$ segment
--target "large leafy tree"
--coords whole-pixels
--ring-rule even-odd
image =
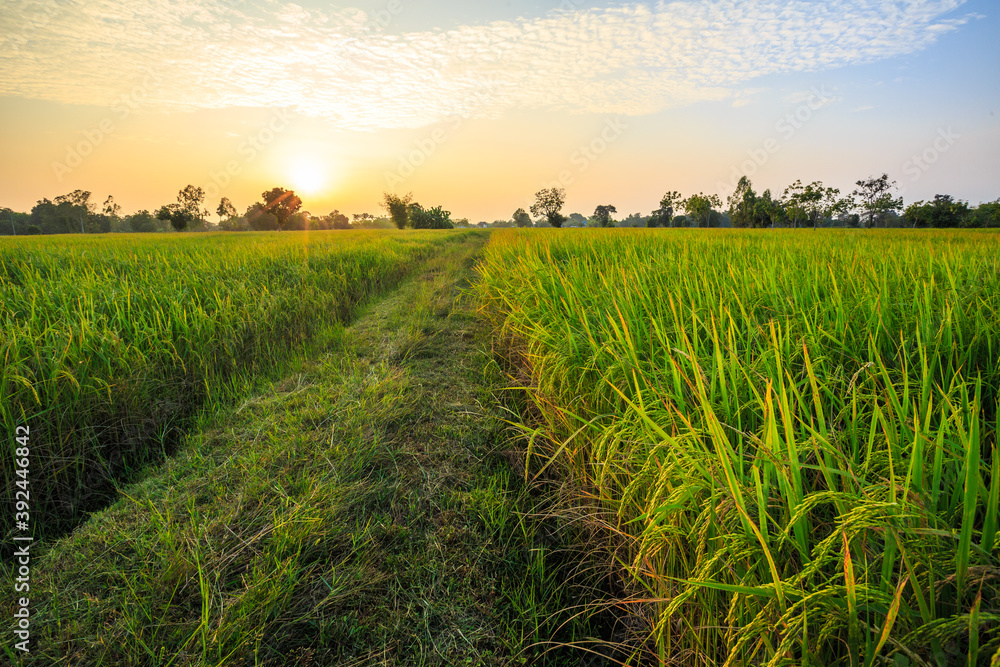
[[[415,203],[410,206],[410,216],[414,229],[453,229],[454,225],[450,218],[451,213],[438,206],[429,209],[425,209],[420,205]]]
[[[141,210],[128,217],[128,224],[132,231],[139,233],[146,233],[157,232],[161,230],[160,226],[157,222],[157,218],[147,210]]]
[[[227,219],[235,216],[237,211],[228,197],[222,197],[216,211],[220,218],[220,223],[223,219]]]
[[[31,225],[37,227],[42,233],[51,234],[86,232],[87,224],[93,213],[94,205],[90,200],[90,191],[75,190],[74,192],[56,197],[53,202],[46,198],[38,201],[31,211],[30,218]]]
[[[966,226],[970,214],[970,210],[967,202],[954,200],[951,196],[938,194],[931,202],[918,201],[908,206],[903,214],[903,220],[912,227],[922,227],[941,228]]]
[[[614,226],[611,216],[617,212],[616,207],[612,205],[598,205],[595,209],[593,218],[599,227],[605,227],[603,228]]]
[[[90,200],[91,192],[77,189],[68,194],[56,197],[54,201],[57,207],[61,207],[65,215],[76,219],[79,223],[81,233],[85,233],[86,223],[94,211],[95,205]]]
[[[544,215],[548,223],[553,227],[559,228],[565,223],[566,217],[560,212],[565,203],[565,190],[560,188],[544,188],[535,194],[536,202],[530,208],[532,215],[540,216]]]
[[[752,227],[765,228],[782,226],[787,218],[785,206],[781,199],[774,199],[771,193],[770,189],[766,189],[761,196],[756,199],[754,209]]]
[[[249,206],[244,216],[250,228],[255,231],[272,231],[278,229],[278,224],[276,216],[272,213],[266,210],[264,204],[257,202]]]
[[[204,218],[208,215],[208,211],[203,208],[205,194],[202,188],[189,185],[178,192],[176,203],[163,206],[157,212],[156,217],[162,221],[168,221],[175,230],[179,232],[191,227],[200,227],[204,222]]]
[[[699,227],[708,227],[712,218],[713,209],[722,206],[719,196],[713,194],[709,195],[702,193],[698,193],[689,197],[682,202],[683,207],[688,214],[695,221],[695,225]]]
[[[412,193],[402,196],[390,193],[384,193],[383,197],[382,206],[388,213],[392,221],[399,230],[403,229],[407,226],[409,219],[410,206],[412,203]]]
[[[850,207],[850,199],[840,199],[840,189],[829,187],[824,187],[821,181],[815,181],[807,185],[803,185],[800,180],[796,181],[786,189],[783,196],[787,203],[787,207],[794,226],[798,227],[800,222],[812,225],[814,229],[818,227],[819,223],[845,210]]]
[[[672,225],[676,212],[683,207],[683,196],[677,191],[668,191],[661,199],[657,210],[653,211],[647,222],[647,227],[655,227],[659,226],[668,227]]]
[[[971,211],[966,223],[970,227],[983,227],[996,228],[1000,227],[1000,199],[990,202],[982,203]]]
[[[513,224],[517,227],[532,227],[532,221],[530,215],[526,212],[524,208],[519,208],[513,213],[512,220]]]
[[[734,192],[727,199],[729,215],[734,227],[755,227],[758,220],[756,215],[758,198],[748,177],[744,175],[740,179]]]
[[[327,217],[330,229],[341,230],[347,230],[351,229],[350,219],[346,215],[341,213],[335,208]]]
[[[897,188],[896,181],[890,181],[887,174],[883,173],[880,177],[871,177],[856,182],[857,189],[852,192],[852,196],[857,198],[857,204],[861,214],[861,220],[865,227],[874,227],[884,220],[891,214],[901,209],[903,205],[902,197],[894,198],[891,193]]]
[[[296,195],[294,191],[276,187],[261,194],[264,201],[264,210],[275,217],[279,232],[283,229],[291,217],[298,212],[302,205],[301,199]]]

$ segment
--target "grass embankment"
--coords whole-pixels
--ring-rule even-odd
[[[114,497],[116,486],[169,453],[200,411],[232,400],[313,342],[322,342],[328,328],[348,319],[358,304],[399,281],[415,262],[453,241],[454,234],[346,233],[14,238],[0,239],[0,415],[5,433],[13,434],[18,426],[30,427],[31,526],[36,539],[61,534]],[[1,469],[4,497],[14,498],[14,440],[4,438]],[[14,513],[0,514],[0,534],[9,536]]]
[[[570,604],[570,574],[587,559],[559,549],[567,535],[530,517],[537,505],[498,448],[504,426],[491,404],[489,347],[473,305],[458,297],[485,237],[468,234],[413,270],[415,277],[384,300],[367,307],[354,326],[331,333],[324,351],[265,394],[245,402],[209,430],[191,437],[161,469],[32,560],[32,653],[22,664],[139,665],[495,665],[556,662],[562,658],[534,641],[583,639],[587,625],[553,613]],[[582,664],[573,656],[561,664]]]
[[[997,235],[960,232],[622,232],[499,232],[487,247],[480,290],[488,314],[531,391],[526,423],[534,452],[576,485],[583,504],[579,519],[604,524],[609,557],[643,602],[630,605],[645,628],[636,644],[636,658],[675,664],[1000,665],[1000,542],[997,538],[1000,456],[997,449],[997,406],[1000,381],[1000,259]]]

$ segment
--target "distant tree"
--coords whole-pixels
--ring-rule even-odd
[[[906,225],[916,228],[921,227],[942,228],[967,226],[967,222],[971,212],[967,202],[953,200],[952,196],[937,194],[931,202],[918,201],[908,206],[903,214],[903,220]]]
[[[564,226],[573,227],[586,227],[591,223],[583,215],[577,212],[569,214],[564,223]],[[548,225],[547,221],[545,225]]]
[[[637,212],[630,214],[616,224],[620,227],[645,227],[648,219]]]
[[[799,179],[785,190],[783,197],[787,203],[787,209],[795,227],[800,222],[811,224],[814,229],[818,227],[820,223],[851,206],[850,199],[841,199],[839,188],[825,187],[819,180],[803,186]]]
[[[512,217],[512,221],[515,226],[520,228],[532,226],[532,221],[530,215],[526,212],[524,208],[518,208],[514,213]]]
[[[616,207],[612,205],[599,205],[595,208],[594,219],[598,226],[605,228],[607,227],[614,226],[611,216],[617,212]]]
[[[304,231],[310,228],[310,222],[312,218],[311,213],[304,211],[298,211],[289,216],[283,225],[282,230],[295,231]]]
[[[810,219],[812,210],[822,196],[821,192],[811,184],[807,187],[802,185],[801,180],[797,180],[786,188],[782,196],[786,204],[789,219],[793,227],[805,226]]]
[[[235,232],[239,232],[250,231],[252,228],[248,220],[245,216],[233,215],[224,220],[220,221],[218,228],[220,231]]]
[[[749,227],[755,227],[758,220],[757,215],[757,196],[748,177],[744,175],[739,180],[735,190],[727,199],[729,217],[734,227],[744,228]]]
[[[771,228],[783,226],[787,218],[785,206],[782,200],[773,198],[770,189],[766,189],[759,198],[755,202],[752,227],[765,228],[769,227]]]
[[[647,222],[647,227],[669,227],[673,225],[676,212],[683,207],[683,196],[677,191],[668,191],[660,200],[658,209],[653,211]]]
[[[698,227],[706,227],[710,226],[713,207],[721,207],[721,201],[717,195],[706,195],[702,193],[698,193],[687,198],[682,203],[685,210]]]
[[[178,192],[177,199],[177,203],[181,209],[185,212],[188,220],[188,227],[194,227],[199,228],[203,227],[208,214],[208,210],[204,208],[205,193],[203,189],[189,184],[183,189]]]
[[[971,210],[966,222],[967,226],[971,227],[988,228],[996,228],[1000,227],[1000,199],[991,202],[983,203]]]
[[[205,195],[202,188],[189,185],[178,192],[176,203],[165,205],[158,209],[156,216],[159,220],[170,223],[173,228],[179,232],[189,228],[200,227],[204,224],[204,219],[208,212],[202,208]]]
[[[565,190],[560,188],[553,188],[540,189],[535,195],[537,201],[530,208],[531,214],[536,216],[544,215],[547,221],[552,227],[559,228],[566,222],[566,217],[561,214],[561,210],[565,203]]]
[[[216,211],[220,218],[220,224],[224,218],[225,219],[231,218],[235,216],[237,212],[235,207],[228,197],[222,197],[219,205],[216,210]]]
[[[161,231],[162,227],[158,222],[156,217],[147,210],[141,210],[127,218],[127,223],[133,232],[142,233],[148,233]]]
[[[8,228],[11,235],[18,235],[17,226],[15,222],[13,210],[6,207],[1,209],[0,210],[0,234],[6,235],[8,232]],[[7,226],[9,222],[9,227]]]
[[[282,230],[292,216],[298,212],[302,205],[301,199],[291,190],[287,190],[278,186],[262,193],[262,197],[264,201],[264,210],[275,217],[278,231]]]
[[[420,205],[415,203],[410,206],[409,214],[414,229],[453,229],[454,225],[450,218],[451,213],[438,206],[429,209],[425,209]]]
[[[192,220],[192,216],[177,203],[162,206],[156,213],[156,218],[161,221],[168,222],[175,231],[180,232],[188,228]]]
[[[94,211],[95,206],[90,200],[91,192],[77,189],[70,193],[56,197],[54,203],[57,209],[55,218],[65,222],[72,220],[78,223],[81,233],[85,233],[87,220]],[[45,230],[44,224],[41,228]]]
[[[109,195],[103,205],[103,210],[104,214],[112,218],[118,218],[121,212],[121,206],[114,201],[113,196]]]
[[[272,231],[278,229],[278,222],[276,216],[266,209],[265,205],[260,203],[254,203],[249,206],[244,216],[250,228],[256,231]]]
[[[871,228],[886,220],[890,213],[894,213],[903,207],[903,201],[901,197],[893,198],[891,192],[897,188],[895,181],[889,181],[888,175],[884,173],[879,177],[871,177],[856,182],[857,189],[852,192],[852,196],[859,198],[857,204],[861,212],[861,219],[865,227]]]
[[[90,200],[91,192],[77,189],[70,193],[56,197],[54,200],[56,204],[67,203],[84,208],[89,211],[93,211],[94,205]]]
[[[43,197],[31,210],[29,223],[41,229],[43,234],[64,234],[84,231],[85,220],[89,213],[86,209],[77,206],[67,201],[63,201],[58,204]]]
[[[410,205],[412,204],[412,192],[402,197],[391,193],[384,193],[382,203],[382,207],[386,210],[397,229],[403,230],[407,225],[409,220]]]
[[[460,218],[453,220],[455,228],[471,228],[471,223],[468,218]]]
[[[339,210],[333,210],[327,217],[330,229],[341,230],[347,230],[351,229],[351,225],[347,216],[339,212]]]

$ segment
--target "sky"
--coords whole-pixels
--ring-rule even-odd
[[[568,211],[590,215],[598,204],[616,205],[618,216],[652,212],[665,192],[730,194],[741,175],[778,195],[797,178],[850,191],[859,179],[888,172],[907,203],[945,193],[974,204],[1000,198],[1000,4],[993,0],[683,0],[659,3],[513,0],[480,4],[456,0],[356,0],[348,2],[257,0],[3,0],[0,14],[0,206],[27,211],[38,201],[82,188],[102,202],[110,193],[127,213],[171,203],[188,183],[205,188],[210,211],[226,196],[242,211],[275,185],[296,190],[312,214],[379,212],[383,192],[412,193],[417,201],[474,221],[508,219],[543,187],[565,187]]]

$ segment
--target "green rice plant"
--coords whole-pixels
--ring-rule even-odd
[[[115,496],[115,487],[170,452],[199,411],[229,400],[249,384],[312,345],[321,344],[330,329],[351,316],[358,304],[400,281],[414,261],[461,236],[424,233],[341,232],[276,234],[12,238],[0,239],[0,415],[5,433],[13,434],[17,425],[30,428],[31,525],[36,538],[62,533]],[[8,437],[3,442],[2,478],[5,497],[14,498],[13,441]],[[13,513],[7,512],[0,523],[5,535],[13,528]]]
[[[649,628],[640,650],[659,663],[749,665],[985,664],[1000,654],[1000,556],[996,538],[1000,475],[996,442],[1000,378],[1000,267],[996,234],[967,232],[867,232],[575,230],[557,234],[531,230],[494,233],[480,268],[482,310],[531,385],[525,430],[536,434],[531,454],[572,482],[582,496],[618,517],[615,544],[625,535],[629,553],[613,552],[637,590],[656,597],[639,614]]]

